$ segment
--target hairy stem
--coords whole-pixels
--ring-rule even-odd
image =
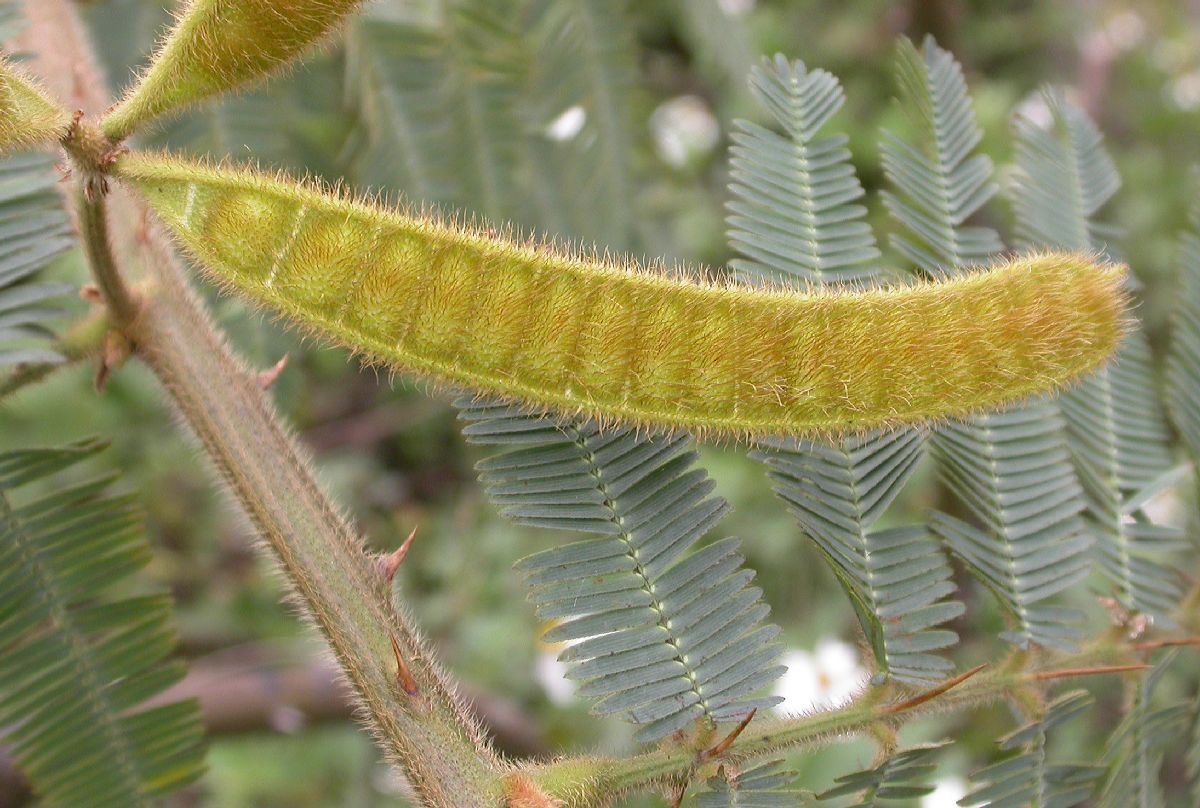
[[[500,805],[500,763],[409,619],[393,606],[389,584],[354,531],[313,478],[308,457],[283,429],[257,379],[230,351],[182,276],[170,251],[138,202],[122,195],[106,196],[95,165],[77,164],[88,192],[81,190],[76,211],[86,254],[114,320],[163,385],[218,473],[286,574],[302,610],[325,635],[384,749],[400,764],[422,803],[433,808]],[[52,87],[71,86],[73,95],[94,104],[99,77],[87,69],[94,61],[65,0],[40,0],[29,5],[33,43],[55,43],[52,56],[38,62]],[[130,295],[121,272],[140,262],[149,276],[150,292],[137,300]],[[415,687],[402,688],[397,676],[398,651]],[[65,22],[65,30],[45,30],[52,21]],[[69,77],[52,72],[69,67]]]
[[[1128,647],[1107,637],[1079,653],[1042,659],[1026,668],[1027,659],[1014,666],[1002,666],[966,679],[945,692],[934,690],[900,702],[887,702],[878,690],[868,690],[863,697],[843,707],[811,715],[750,723],[726,752],[709,760],[686,745],[665,746],[624,759],[604,758],[564,760],[527,768],[527,774],[548,794],[574,808],[598,808],[609,805],[613,797],[667,783],[703,779],[724,764],[743,764],[781,753],[823,745],[840,738],[871,735],[884,728],[893,730],[916,715],[957,711],[1008,698],[1017,698],[1041,686],[1041,682],[1061,671],[1064,677],[1123,672],[1108,666],[1128,664],[1133,658]]]
[[[133,321],[137,315],[137,303],[121,275],[114,259],[108,231],[107,194],[90,192],[87,187],[88,180],[84,180],[77,191],[76,208],[79,224],[81,241],[94,278],[115,326],[124,327]]]
[[[280,427],[255,375],[241,365],[215,333],[190,292],[176,273],[161,271],[155,278],[164,287],[148,300],[130,334],[139,354],[157,375],[227,485],[281,565],[308,615],[325,635],[387,749],[403,767],[409,780],[430,806],[496,804],[496,759],[408,618],[392,607],[388,583],[359,539],[312,478],[308,459]],[[393,638],[418,688],[413,696],[405,692],[398,677]]]

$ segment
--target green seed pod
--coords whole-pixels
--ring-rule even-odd
[[[317,42],[360,4],[359,0],[191,0],[146,73],[125,98],[106,117],[101,125],[105,134],[115,140],[124,139],[139,126],[165,112],[180,109],[201,100],[241,86],[280,69]]]
[[[1050,390],[1099,366],[1112,353],[1125,328],[1124,269],[1078,254],[1041,254],[941,282],[865,291],[766,290],[669,276],[626,264],[585,257],[334,196],[317,187],[245,170],[199,165],[164,156],[133,154],[118,162],[117,175],[140,191],[180,243],[216,281],[384,364],[491,395],[506,396],[535,411],[571,413],[665,429],[680,428],[732,438],[782,434],[824,436],[963,415]]]
[[[19,72],[6,60],[0,58],[0,153],[23,147],[53,143],[60,139],[69,123],[67,114],[48,98],[33,81]]]

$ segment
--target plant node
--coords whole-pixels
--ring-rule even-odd
[[[86,121],[84,112],[80,110],[75,112],[60,142],[70,158],[74,168],[84,180],[86,188],[93,194],[102,194],[107,192],[108,188],[106,177],[120,155],[129,151],[122,144],[112,141],[97,128]]]

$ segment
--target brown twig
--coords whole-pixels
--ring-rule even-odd
[[[978,673],[988,666],[985,663],[947,680],[939,685],[912,698],[901,702],[882,707],[879,711],[880,715],[892,715],[912,709],[933,699],[945,693]]]
[[[1164,639],[1140,642],[1130,645],[1131,649],[1135,651],[1150,651],[1170,647],[1200,646],[1200,638]]]
[[[746,728],[753,719],[757,712],[757,708],[753,708],[745,717],[726,737],[715,746],[700,753],[700,761],[707,761],[720,756],[726,752],[737,738]]]
[[[1141,664],[1132,664],[1130,665],[1120,665],[1072,668],[1049,671],[1042,671],[1031,673],[1028,678],[1035,681],[1044,681],[1081,676],[1101,675],[1126,672],[1147,670],[1153,666]]]

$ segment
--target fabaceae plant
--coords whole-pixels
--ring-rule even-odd
[[[74,116],[7,63],[0,70],[0,146],[60,145],[72,166],[74,216],[104,311],[46,347],[13,349],[10,389],[37,379],[45,367],[101,341],[103,375],[132,353],[153,371],[288,580],[296,603],[327,640],[376,738],[423,806],[604,806],[637,791],[659,791],[675,805],[803,805],[810,799],[773,757],[861,734],[879,747],[873,766],[844,776],[818,800],[851,796],[863,806],[925,792],[942,743],[902,746],[898,732],[915,715],[1008,702],[1020,725],[997,743],[1012,756],[980,770],[964,805],[1163,805],[1158,773],[1165,742],[1191,715],[1183,706],[1156,707],[1153,686],[1169,659],[1143,674],[1157,649],[1194,643],[1197,600],[1163,555],[1189,549],[1178,529],[1152,523],[1145,505],[1189,472],[1172,454],[1146,340],[1126,310],[1126,279],[1097,214],[1119,183],[1093,124],[1060,94],[1046,92],[1047,126],[1019,117],[1014,195],[1020,256],[1010,259],[996,230],[966,223],[998,191],[957,63],[933,42],[899,44],[900,105],[912,116],[911,135],[885,134],[882,152],[897,251],[916,266],[918,279],[886,278],[843,136],[825,134],[844,97],[834,76],[779,57],[754,69],[750,84],[778,128],[738,122],[731,163],[730,277],[649,266],[352,197],[313,182],[137,150],[125,141],[148,121],[273,73],[328,35],[359,4],[332,0],[192,0],[136,86],[111,110],[65,0],[27,4],[36,66],[51,90],[73,92]],[[503,514],[521,523],[589,534],[518,561],[538,613],[597,713],[623,716],[649,746],[627,757],[588,756],[519,763],[497,754],[391,588],[408,546],[375,558],[313,478],[305,454],[280,425],[258,379],[229,350],[182,277],[160,227],[216,282],[386,366],[463,391],[456,401],[467,439],[499,451],[478,465],[482,483]],[[48,805],[137,805],[192,778],[199,767],[195,709],[188,703],[132,710],[180,674],[153,666],[167,651],[163,600],[94,601],[98,588],[143,557],[125,511],[88,482],[26,505],[12,504],[13,490],[66,468],[96,450],[92,444],[0,455],[0,584],[0,728]],[[747,443],[850,599],[874,661],[872,682],[851,704],[810,715],[768,720],[766,688],[780,675],[778,633],[733,539],[704,540],[729,509],[699,463],[692,435]],[[44,340],[45,302],[64,291],[31,278],[63,246],[62,219],[35,190],[46,166],[15,156],[9,170],[31,174],[11,201],[24,226],[0,220],[0,238],[26,252],[0,252],[0,319],[0,340]],[[1049,733],[1092,703],[1087,691],[1055,692],[1060,679],[1129,672],[1130,705],[1101,762],[1050,763]],[[957,674],[945,651],[959,640],[947,624],[963,613],[946,550],[993,592],[1007,615],[1007,657]],[[878,527],[927,446],[961,509],[916,525]],[[1200,321],[1185,295],[1173,341],[1168,402],[1194,452]],[[1088,633],[1060,596],[1085,576],[1094,557],[1111,580],[1114,626]],[[486,4],[458,3],[449,19],[466,32],[453,47],[508,40]],[[498,153],[481,159],[483,211],[500,217],[516,172]],[[569,23],[613,12],[582,2],[544,10],[538,22],[566,42]],[[502,116],[506,73],[483,70],[463,91]],[[610,140],[599,159],[619,162],[619,112],[606,94],[601,128]],[[517,151],[500,130],[488,148]],[[629,220],[605,220],[617,243]],[[1185,250],[1189,290],[1199,261]]]

